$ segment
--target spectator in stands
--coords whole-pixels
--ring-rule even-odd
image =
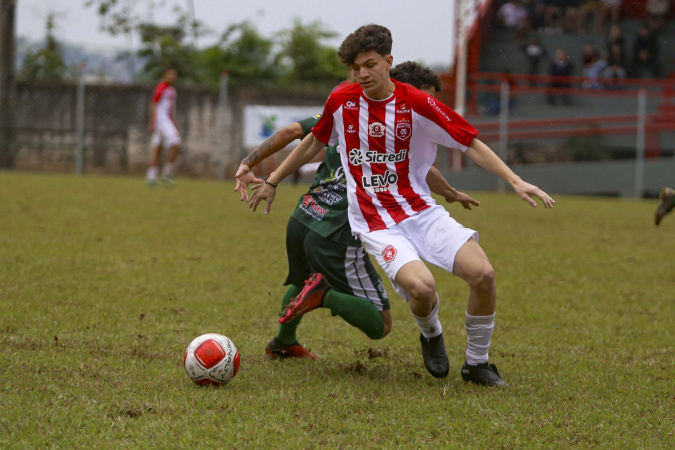
[[[603,87],[600,83],[599,78],[602,74],[603,76],[604,71],[608,66],[608,52],[603,49],[600,53],[598,60],[591,64],[588,70],[588,80],[584,81],[582,87],[590,89],[598,89]]]
[[[625,58],[625,40],[621,28],[617,25],[613,25],[610,29],[606,39],[606,48],[609,54],[612,55],[612,48],[615,46],[619,46],[621,49],[621,59],[624,60]]]
[[[563,11],[568,5],[568,0],[538,0],[536,8],[537,12],[542,18],[543,27],[549,32],[558,32],[560,27],[559,20],[563,15]]]
[[[622,45],[615,43],[611,45],[609,50],[608,61],[607,59],[608,64],[602,73],[602,77],[610,79],[610,83],[613,84],[616,80],[626,78],[626,72],[625,56]]]
[[[643,23],[640,27],[633,43],[633,65],[631,75],[637,78],[657,78],[659,75],[659,47],[657,38],[650,28],[649,23]]]
[[[664,24],[670,9],[670,0],[647,0],[646,6],[646,10],[649,16],[650,20],[650,24],[653,31],[660,31]]]
[[[548,57],[547,52],[539,36],[535,36],[531,38],[529,43],[524,46],[523,50],[528,60],[528,75],[535,75],[539,74],[539,70],[542,60]]]
[[[521,27],[527,18],[528,16],[526,8],[521,4],[520,0],[510,0],[500,7],[497,14],[498,19],[504,27],[515,30]]]
[[[618,25],[621,13],[622,0],[600,0],[597,15],[598,32],[603,32],[604,28],[604,23],[608,18],[612,24]]]
[[[600,58],[599,54],[594,43],[592,42],[586,42],[583,46],[581,57],[582,73],[584,77],[589,77],[589,72],[591,68]]]
[[[567,77],[571,76],[573,71],[573,66],[566,53],[563,49],[557,49],[555,52],[555,58],[551,63],[549,69],[549,75],[560,77],[564,76]],[[557,97],[560,97],[565,105],[569,105],[571,100],[570,96],[566,94],[559,94],[555,91],[560,88],[569,88],[570,84],[566,82],[558,80],[554,80],[550,85],[550,89],[547,97],[549,105],[555,105]]]
[[[599,32],[600,28],[597,22],[599,15],[599,0],[578,0],[577,2],[576,15],[574,11],[570,14],[573,16],[569,19],[576,21],[576,31],[580,34],[585,34],[587,31],[587,26],[589,15],[593,13],[596,21],[596,32]],[[568,11],[573,10],[571,7]]]
[[[631,76],[635,78],[650,79],[658,78],[658,73],[654,63],[654,58],[650,51],[646,49],[640,49],[634,59],[631,72]]]

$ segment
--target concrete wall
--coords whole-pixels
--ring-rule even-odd
[[[219,129],[218,110],[218,91],[178,86],[176,119],[183,139],[183,151],[177,169],[179,174],[197,176],[216,177],[221,160],[225,158],[227,173],[231,177],[248,149],[242,148],[242,133],[243,107],[247,104],[292,105],[310,105],[323,104],[327,96],[311,92],[297,92],[271,91],[248,88],[230,89],[223,130]],[[86,171],[108,173],[144,173],[149,155],[149,134],[148,130],[150,98],[154,86],[104,86],[88,85],[85,89],[85,133]],[[28,170],[74,170],[76,98],[76,86],[60,84],[18,84],[13,99],[13,126],[15,130],[16,148],[15,168]]]

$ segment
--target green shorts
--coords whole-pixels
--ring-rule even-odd
[[[338,291],[366,299],[372,303],[380,311],[390,310],[390,305],[382,281],[362,246],[355,247],[339,243],[323,237],[308,228],[300,222],[291,217],[287,227],[286,243],[289,266],[289,273],[285,285],[292,284],[302,288],[306,279],[313,273],[320,273],[326,276],[332,287]]]

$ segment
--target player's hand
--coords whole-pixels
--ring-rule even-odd
[[[256,185],[252,189],[255,191],[251,197],[249,201],[249,208],[252,208],[254,213],[260,201],[265,200],[266,202],[266,206],[264,212],[265,215],[269,214],[276,192],[276,188],[275,188],[269,184],[262,182],[264,183]]]
[[[240,192],[240,201],[244,201],[249,202],[250,200],[247,190],[250,183],[254,182],[260,184],[264,183],[263,179],[255,177],[249,166],[241,163],[235,175],[236,181],[235,191]]]
[[[472,210],[472,206],[478,206],[481,204],[476,200],[467,194],[455,190],[455,191],[445,197],[445,200],[449,203],[457,202],[461,203],[464,208],[468,210]]]
[[[536,202],[532,197],[538,197],[543,203],[546,208],[552,208],[555,203],[555,200],[542,190],[536,186],[521,180],[520,180],[512,186],[520,198],[524,200],[534,207],[538,206]]]

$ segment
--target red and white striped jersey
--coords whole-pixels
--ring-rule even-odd
[[[349,207],[348,211],[350,224],[355,234],[385,229],[436,204],[426,182],[426,176],[435,159],[437,144],[465,151],[479,132],[450,108],[411,86],[395,81],[395,91],[388,99],[378,101],[367,98],[359,84],[353,84],[334,91],[327,100],[323,115],[312,131],[317,139],[329,145],[338,145],[347,180]]]
[[[171,85],[163,81],[157,85],[154,91],[152,100],[156,107],[155,112],[156,110],[155,121],[166,120],[173,120],[174,116],[176,93],[175,88]]]

